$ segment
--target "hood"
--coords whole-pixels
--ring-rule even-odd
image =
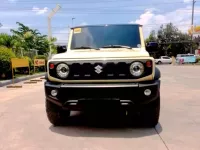
[[[54,55],[52,58],[53,59],[74,59],[78,60],[83,59],[99,59],[120,58],[124,58],[145,57],[149,57],[149,53],[144,49],[135,49],[119,48],[115,49],[117,48],[112,49],[111,48],[107,49],[103,49],[99,50],[90,49],[84,50],[86,49],[80,50],[70,50],[67,52],[59,54]]]

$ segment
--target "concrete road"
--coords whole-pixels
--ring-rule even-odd
[[[53,127],[47,119],[45,111],[43,82],[30,85],[23,85],[23,89],[12,89],[0,88],[0,150],[81,150],[163,150],[200,150],[200,67],[196,66],[189,66],[185,67],[181,66],[163,65],[159,67],[162,73],[161,98],[161,111],[160,122],[155,128],[149,129],[145,128],[116,127],[114,117],[108,118],[100,118],[102,126],[91,125],[87,124],[90,117],[85,117],[79,113],[73,112],[70,122],[70,125],[65,127]],[[105,126],[110,123],[109,127]]]

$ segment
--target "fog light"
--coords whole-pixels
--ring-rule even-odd
[[[144,92],[145,95],[147,96],[151,95],[151,90],[150,89],[146,89]]]
[[[56,97],[58,93],[57,90],[52,90],[51,93],[51,95],[55,97],[55,95]]]

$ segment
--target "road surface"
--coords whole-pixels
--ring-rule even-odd
[[[200,71],[200,67],[196,66],[189,66],[185,67],[181,66],[161,65],[160,67],[162,75],[161,92],[161,109],[160,122],[156,127],[151,129],[145,128],[130,128],[129,126],[121,127],[116,127],[112,122],[115,117],[107,118],[100,117],[102,124],[102,126],[90,125],[87,123],[92,121],[80,113],[74,111],[72,114],[69,126],[63,127],[53,127],[47,119],[45,111],[44,94],[43,82],[39,82],[36,84],[27,85],[19,83],[24,86],[20,89],[8,89],[4,87],[0,88],[0,150],[151,150],[200,150]],[[112,124],[108,127],[106,125],[108,124]]]

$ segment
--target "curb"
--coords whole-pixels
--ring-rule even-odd
[[[198,64],[176,64],[173,66],[200,66],[199,62]]]
[[[21,77],[14,79],[14,83],[19,83],[19,82],[31,79],[40,77],[45,76],[46,73],[41,73],[39,74],[34,75],[30,75],[23,77]],[[6,86],[10,84],[12,84],[12,78],[11,80],[1,81],[0,82],[0,87]]]

